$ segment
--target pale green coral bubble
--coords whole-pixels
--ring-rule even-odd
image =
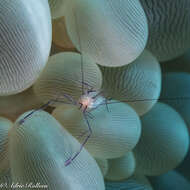
[[[67,2],[67,8],[65,11],[66,27],[71,40],[78,50],[82,52],[84,56],[88,57],[97,63],[101,65],[108,66],[120,66],[131,63],[133,61],[141,54],[145,47],[147,41],[148,35],[148,29],[147,20],[143,8],[138,0],[117,1],[113,0],[71,0]]]
[[[92,134],[85,146],[85,147],[94,157],[103,159],[116,158],[122,156],[127,152],[131,151],[135,146],[140,138],[141,130],[141,125],[140,120],[137,114],[131,107],[126,104],[119,102],[111,104],[108,104],[109,111],[107,110],[106,105],[102,105],[97,108],[91,112],[93,119],[88,118],[92,130]],[[83,116],[82,112],[75,106],[60,106],[53,111],[53,115],[73,136],[77,138],[83,133],[88,130],[88,127]],[[77,139],[82,143],[84,140],[84,138]]]
[[[157,60],[149,51],[145,50],[135,61],[128,65],[122,67],[112,68],[104,67],[100,67],[103,77],[103,83],[102,87],[108,95],[114,99],[128,103],[139,115],[142,115],[149,111],[154,105],[159,97],[161,88],[161,73],[160,66]]]
[[[104,159],[95,158],[96,161],[98,165],[99,166],[103,176],[105,176],[106,175],[108,171],[108,166],[109,168],[108,164],[108,160]]]
[[[175,72],[171,73],[166,73],[163,75],[162,84],[161,99],[164,99],[161,101],[168,104],[178,111],[185,121],[190,131],[190,106],[190,85],[189,87],[190,81],[190,75],[189,73],[181,72]],[[171,99],[176,99],[174,98],[178,98],[178,100],[173,100]],[[186,98],[188,98],[189,96],[189,99]]]
[[[72,155],[74,150],[81,145],[48,113],[43,111],[39,111],[28,117],[20,126],[19,121],[25,117],[29,112],[26,113],[19,117],[10,133],[10,157],[11,173],[13,181],[23,184],[31,182],[34,184],[40,183],[42,185],[47,185],[49,189],[61,190],[65,189],[70,190],[81,190],[88,189],[103,190],[105,189],[104,184],[103,177],[99,168],[95,161],[88,152],[84,149],[74,161],[67,167],[65,165],[66,160]]]
[[[9,160],[8,145],[9,139],[9,135],[8,137],[9,132],[11,129],[13,125],[13,123],[9,120],[3,117],[0,117],[0,177],[1,177],[10,169]]]
[[[183,176],[178,173],[179,172],[174,171],[170,171],[170,172],[164,174],[160,176],[152,177],[151,176],[150,181],[154,189],[155,190],[185,190],[189,190],[190,188],[190,182]]]
[[[47,0],[12,0],[8,1],[0,0],[0,15],[1,19],[0,32],[1,37],[0,38],[1,43],[0,52],[0,74],[1,78],[0,87],[0,96],[12,95],[23,91],[31,86],[36,80],[38,78],[46,63],[49,55],[51,44],[51,40],[52,30],[50,12]]]
[[[34,85],[34,90],[37,96],[45,103],[51,99],[63,100],[71,104],[67,98],[65,99],[64,95],[69,95],[77,101],[82,93],[82,84],[81,59],[81,55],[77,53],[69,52],[65,52],[63,53],[59,53],[54,55],[49,58],[48,63],[43,72],[38,79],[38,80]],[[83,64],[84,82],[91,86],[95,89],[100,89],[102,84],[102,78],[101,71],[95,63],[88,60],[84,60]],[[54,106],[62,105],[62,103],[58,103]]]
[[[148,39],[147,48],[157,57],[159,61],[164,61],[173,59],[183,54],[190,46],[190,11],[189,13],[190,5],[190,0],[140,0],[146,14],[148,20],[149,30],[149,35]],[[169,17],[168,15],[169,12]]]
[[[130,179],[120,182],[112,182],[106,181],[106,190],[153,190],[153,189],[150,183],[146,177],[144,176],[138,175],[134,175],[136,176],[132,176]]]
[[[163,76],[163,80],[161,96],[163,99],[162,101],[168,104],[174,108],[175,108],[182,117],[186,123],[188,128],[189,133],[190,131],[190,85],[189,87],[190,81],[190,75],[189,73],[181,72],[173,72],[171,73],[165,73]],[[181,173],[186,177],[190,178],[190,168],[189,164],[190,156],[190,151],[188,151],[188,153],[184,161],[178,168],[180,172]],[[168,99],[164,100],[164,97]],[[168,97],[172,99],[170,101]],[[177,100],[174,99],[177,98]]]
[[[2,189],[11,190],[12,188],[11,187],[12,183],[12,179],[10,170],[11,169],[7,170],[4,174],[0,176],[0,189]]]
[[[12,121],[14,121],[23,113],[31,109],[38,108],[41,106],[42,102],[42,100],[41,102],[34,93],[33,88],[30,88],[18,94],[8,96],[4,96],[0,97],[0,115],[9,119]]]
[[[113,159],[108,160],[109,168],[109,169],[106,176],[104,177],[108,180],[115,181],[127,180],[126,179],[132,176],[135,170],[136,163],[135,160],[133,153],[134,152],[128,152],[128,153],[124,155],[125,156],[119,158]]]
[[[142,174],[150,176],[159,175],[173,169],[179,165],[183,160],[187,153],[189,146],[189,136],[188,132],[187,127],[181,116],[171,107],[165,104],[161,103],[157,103],[151,110],[151,111],[146,114],[141,118],[142,124],[142,135],[139,142],[135,148],[134,153],[136,161],[136,173]]]

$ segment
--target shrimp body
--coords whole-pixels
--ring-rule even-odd
[[[101,96],[100,95],[99,93],[92,91],[94,92],[87,92],[83,95],[80,98],[78,102],[79,106],[80,106],[79,109],[80,109],[84,112],[87,111],[91,111],[91,110],[96,108],[100,105],[104,103],[105,103],[105,98]]]

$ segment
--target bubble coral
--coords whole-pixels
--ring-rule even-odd
[[[101,66],[100,68],[102,72],[103,80],[102,88],[108,95],[114,99],[128,103],[139,115],[142,115],[149,111],[157,101],[159,97],[161,88],[161,73],[160,66],[156,58],[152,54],[145,50],[135,61],[128,65],[121,67],[114,68],[104,67]]]
[[[29,117],[21,126],[18,121],[23,118],[28,112],[22,115],[18,118],[9,134],[10,134],[10,146],[9,150],[10,154],[10,161],[12,180],[21,184],[25,184],[31,182],[34,184],[40,183],[42,185],[46,185],[49,189],[56,190],[61,190],[65,189],[70,190],[82,190],[87,189],[104,190],[104,184],[103,177],[99,168],[95,161],[86,150],[83,150],[76,160],[73,161],[72,164],[67,167],[64,165],[65,161],[70,155],[72,150],[80,145],[49,113],[42,111],[34,113],[32,117]]]
[[[51,44],[51,23],[50,12],[47,0],[32,0],[28,1],[22,0],[10,0],[8,1],[0,0],[0,16],[1,20],[0,33],[0,82],[0,96],[10,95],[18,93],[30,87],[34,83],[44,67],[48,58]]]
[[[34,109],[39,107],[42,103],[42,100],[41,102],[34,93],[33,88],[30,88],[18,94],[8,96],[4,96],[0,97],[0,115],[9,119],[14,122],[21,114],[31,109]]]
[[[127,152],[131,151],[135,146],[140,138],[141,130],[141,124],[138,116],[132,108],[126,104],[122,103],[118,104],[110,104],[108,112],[106,106],[100,106],[96,109],[91,112],[94,118],[89,120],[90,125],[92,130],[92,134],[87,143],[85,147],[94,157],[103,159],[116,158],[122,156]],[[53,115],[73,136],[77,138],[88,129],[83,116],[82,112],[78,110],[76,106],[60,106],[53,111]],[[83,139],[78,139],[82,144]]]
[[[134,150],[134,153],[136,161],[136,173],[142,174],[150,176],[159,175],[169,171],[176,167],[182,162],[186,155],[189,147],[189,137],[187,128],[185,123],[179,113],[169,106],[165,104],[161,103],[157,103],[151,110],[151,111],[146,114],[141,118],[142,124],[142,135],[137,145]]]
[[[138,175],[134,175],[136,176],[132,176],[130,179],[120,182],[112,182],[106,181],[106,190],[153,190],[153,189],[150,183],[146,177],[144,176]]]
[[[11,121],[3,117],[0,117],[0,178],[6,173],[8,172],[10,168],[9,163],[9,159],[8,144],[9,140],[8,135],[10,129],[12,128],[13,124]]]
[[[34,85],[34,91],[39,99],[45,103],[49,100],[64,97],[65,94],[71,96],[73,99],[78,100],[82,93],[82,83],[81,60],[81,55],[77,53],[71,52],[66,52],[60,53],[54,55],[49,58],[47,65],[35,84]],[[85,75],[85,81],[88,81],[88,84],[96,89],[100,89],[102,84],[102,78],[101,71],[95,63],[88,60],[84,60],[83,65],[83,71]],[[53,105],[56,106],[61,105],[61,102]]]
[[[117,0],[119,1],[111,0],[97,0],[93,1],[85,0],[70,0],[66,2],[67,8],[64,15],[66,22],[66,27],[71,40],[78,50],[90,59],[101,65],[108,66],[120,66],[131,63],[133,61],[141,54],[145,47],[147,41],[148,35],[148,29],[147,20],[143,8],[138,0]]]
[[[105,176],[107,174],[108,170],[108,161],[105,159],[103,159],[95,158],[96,161],[101,170],[103,176]]]
[[[152,177],[151,176],[150,181],[154,189],[155,190],[166,190],[170,189],[175,190],[189,190],[190,188],[190,182],[177,172],[175,171],[171,171],[169,172],[164,174],[160,176]]]
[[[140,0],[146,14],[148,20],[149,32],[147,47],[157,58],[160,61],[166,61],[177,57],[183,54],[190,46],[190,35],[189,37],[190,29],[190,11],[189,13],[190,5],[190,1],[188,0]]]
[[[189,73],[181,72],[174,72],[170,73],[165,73],[162,78],[162,85],[161,98],[167,98],[161,101],[171,106],[177,111],[178,111],[183,118],[187,125],[190,132],[190,119],[189,114],[190,116],[190,110],[189,105],[190,99],[187,98],[190,96],[190,85],[189,87],[190,81],[190,75]],[[174,99],[176,97],[178,97],[181,98],[177,101],[172,101],[173,97]]]
[[[133,153],[134,152],[128,152],[122,157],[114,159],[110,159],[108,160],[109,168],[106,176],[104,177],[108,180],[115,181],[127,180],[126,179],[132,176],[135,170],[136,163],[135,160]]]

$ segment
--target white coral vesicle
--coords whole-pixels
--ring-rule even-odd
[[[53,99],[64,100],[69,103],[70,103],[67,97],[65,100],[65,95],[72,97],[77,102],[82,93],[82,88],[83,84],[81,67],[83,69],[84,77],[84,82],[91,86],[95,89],[100,90],[102,83],[102,78],[101,71],[95,63],[85,59],[83,63],[83,67],[81,65],[81,56],[79,53],[69,52],[65,52],[63,53],[59,53],[54,55],[49,58],[48,63],[44,70],[34,85],[34,90],[37,96],[45,103],[48,101]],[[63,104],[61,103],[57,103],[53,105],[56,106]]]
[[[92,130],[92,134],[88,141],[85,145],[85,147],[94,157],[103,159],[107,159],[120,157],[124,155],[133,149],[137,143],[140,137],[141,131],[141,125],[140,120],[137,114],[131,107],[124,103],[119,102],[110,104],[108,106],[109,111],[107,110],[106,105],[100,105],[94,110],[90,112],[94,118],[92,119],[88,118],[91,129]],[[81,134],[88,130],[88,127],[83,116],[82,112],[75,106],[60,106],[55,109],[52,114],[72,135],[78,139],[81,144],[84,140],[84,138],[79,138]]]
[[[149,51],[145,50],[134,62],[128,65],[121,67],[114,68],[104,67],[100,66],[101,72],[102,70],[103,82],[102,87],[109,96],[120,101],[128,103],[140,116],[146,113],[154,106],[158,99],[160,94],[161,86],[161,73],[160,66],[157,60]]]
[[[147,20],[143,8],[138,0],[129,0],[125,1],[121,0],[117,1],[113,0],[91,0],[93,1],[85,0],[71,0],[67,2],[67,8],[65,11],[66,27],[70,38],[79,51],[97,63],[101,65],[108,66],[120,66],[131,63],[133,61],[141,54],[145,47],[147,41],[148,35],[148,29]]]
[[[175,168],[182,162],[186,155],[189,148],[189,136],[186,124],[185,123],[179,113],[169,106],[165,104],[161,103],[157,103],[151,110],[151,111],[146,114],[141,118],[142,124],[142,135],[137,145],[134,150],[134,153],[136,161],[136,172],[140,174],[151,176],[159,175],[169,171]]]
[[[49,54],[51,43],[52,36],[51,20],[49,6],[47,0],[31,0],[27,1],[23,0],[12,0],[8,1],[0,0],[0,16],[1,18],[0,35],[0,96],[15,94],[20,92],[30,87],[36,80],[43,69],[47,61]]]
[[[9,120],[3,117],[0,117],[0,178],[6,174],[9,170],[10,169],[9,160],[8,144],[9,142],[9,132],[13,126],[13,123]]]
[[[21,115],[15,123],[14,126],[10,132],[10,148],[9,146],[10,157],[11,173],[13,182],[23,184],[30,182],[34,184],[41,183],[39,184],[48,186],[48,189],[57,190],[61,190],[65,189],[70,190],[82,190],[87,189],[104,190],[104,184],[103,177],[99,168],[95,161],[85,149],[79,155],[69,166],[65,166],[65,162],[72,154],[75,149],[81,145],[48,113],[40,110],[29,117],[21,124],[18,122],[22,119],[30,112]]]

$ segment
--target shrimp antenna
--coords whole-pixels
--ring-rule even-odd
[[[82,47],[80,34],[79,27],[78,25],[76,12],[73,10],[73,12],[75,19],[76,31],[78,38],[79,45],[81,58],[81,67],[82,81],[82,95],[84,95],[84,71],[83,67],[84,69],[83,64],[83,60]]]
[[[190,100],[190,97],[175,97],[171,98],[159,98],[155,99],[157,98],[151,99],[143,99],[129,100],[121,100],[109,102],[106,103],[108,104],[112,104],[125,102],[128,103],[136,102],[151,101],[159,100],[162,101],[170,101],[185,100],[183,101],[188,100]],[[101,105],[105,105],[105,103],[101,103],[103,104],[99,104]]]

